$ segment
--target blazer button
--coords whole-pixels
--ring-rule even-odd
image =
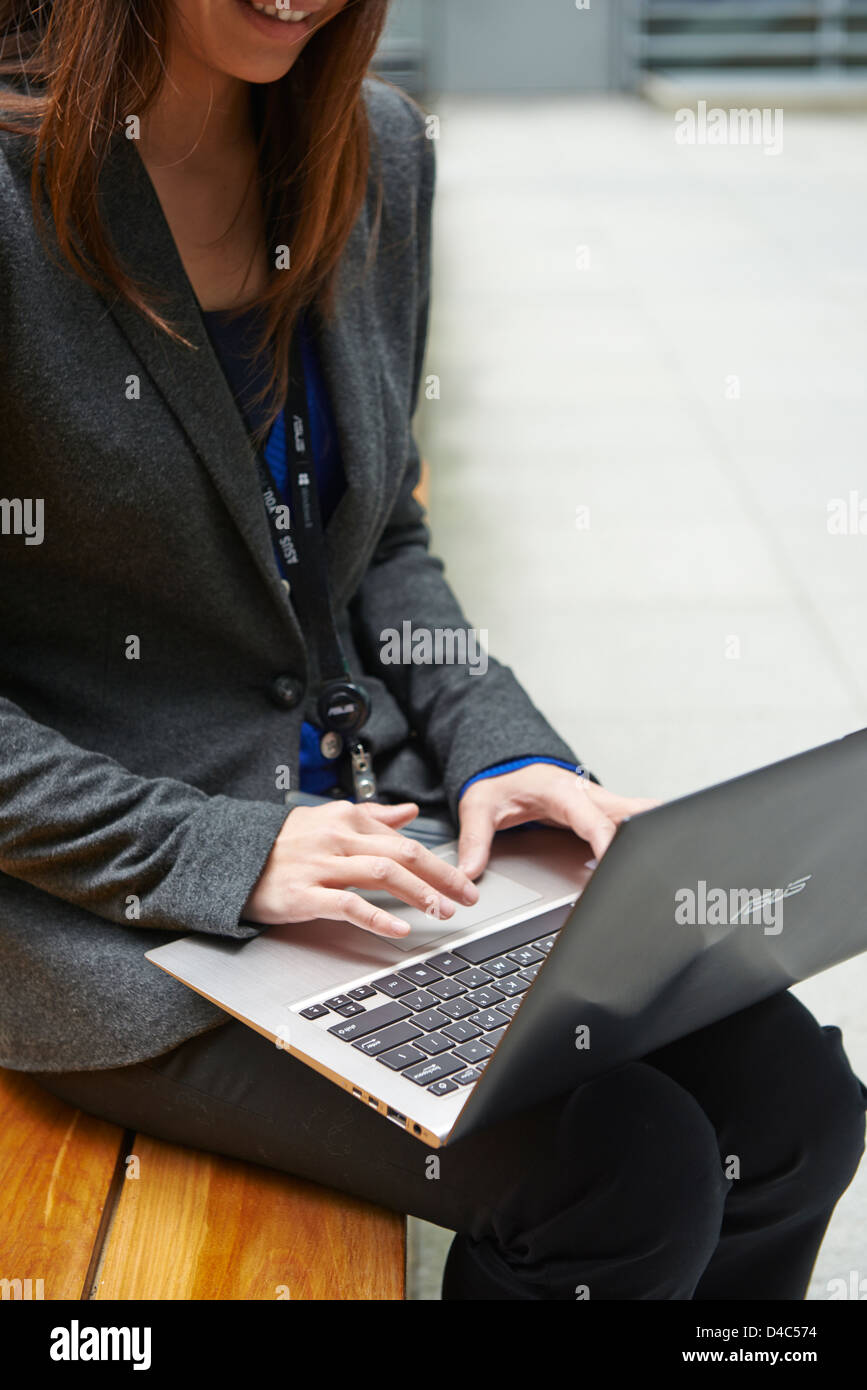
[[[280,675],[272,682],[271,689],[272,700],[281,708],[290,709],[298,705],[303,695],[303,686],[300,681],[289,675]]]

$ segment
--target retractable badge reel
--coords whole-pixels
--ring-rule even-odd
[[[326,731],[320,745],[323,755],[330,758],[338,758],[345,744],[349,750],[355,796],[358,801],[372,800],[376,795],[376,783],[369,752],[357,735],[370,713],[370,697],[363,686],[354,681],[334,680],[325,683],[318,697],[317,708],[320,724]]]

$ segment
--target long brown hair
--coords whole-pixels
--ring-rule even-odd
[[[119,294],[176,341],[187,342],[161,310],[159,288],[142,285],[113,252],[99,215],[98,184],[113,140],[123,136],[129,114],[143,115],[157,96],[163,79],[170,0],[0,0],[0,76],[14,81],[0,93],[1,128],[33,140],[32,204],[35,223],[46,240],[42,198],[47,197],[59,249],[74,270],[102,294]],[[264,348],[272,348],[273,373],[262,395],[273,393],[269,425],[285,400],[288,381],[288,348],[299,311],[311,304],[326,315],[333,307],[338,260],[365,198],[371,154],[367,119],[361,87],[385,22],[388,0],[351,0],[309,42],[283,80],[250,90],[259,137],[259,166],[265,216],[272,246],[291,246],[291,271],[278,273],[255,302],[265,310]]]

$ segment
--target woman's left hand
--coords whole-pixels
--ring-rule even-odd
[[[570,828],[591,846],[595,859],[601,859],[622,820],[660,804],[659,800],[618,795],[592,782],[586,777],[551,764],[537,763],[509,772],[481,779],[470,786],[459,801],[459,866],[473,879],[487,866],[494,832],[530,821]]]

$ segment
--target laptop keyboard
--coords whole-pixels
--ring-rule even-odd
[[[308,1021],[336,1017],[326,1031],[437,1096],[444,1096],[477,1081],[559,933],[537,937],[538,924],[530,920],[458,945],[454,949],[415,962],[382,977],[296,1011]]]

